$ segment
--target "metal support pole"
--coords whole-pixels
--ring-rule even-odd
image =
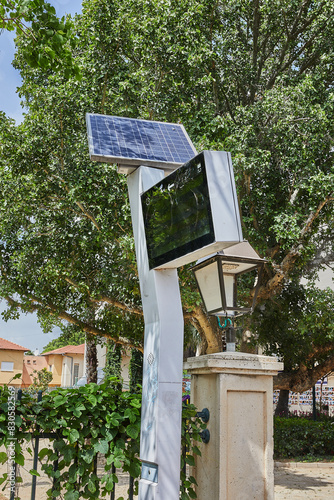
[[[141,419],[141,440],[140,457],[142,461],[142,472],[139,488],[139,500],[179,500],[182,396],[183,340],[183,315],[176,269],[149,270],[147,251],[140,194],[155,184],[165,176],[162,170],[146,167],[141,167],[128,176],[128,185],[140,285],[145,324],[143,378],[142,414]]]
[[[36,472],[37,470],[38,463],[39,443],[39,435],[37,435],[35,439],[34,457],[33,462],[33,468]],[[36,482],[37,478],[35,474],[34,476],[33,474],[32,481],[31,500],[35,500],[36,491],[36,487],[37,483]],[[39,403],[42,399],[42,391],[38,391],[38,396],[37,400]],[[39,431],[39,425],[35,428]]]
[[[315,421],[317,420],[316,403],[316,387],[315,384],[312,388],[312,402],[313,416],[313,420]]]

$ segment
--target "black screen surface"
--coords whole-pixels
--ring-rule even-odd
[[[142,196],[142,204],[148,253],[150,269],[155,268],[214,242],[214,234],[208,188],[203,153],[193,159],[179,168],[147,191]]]

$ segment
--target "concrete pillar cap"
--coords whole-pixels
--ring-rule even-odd
[[[217,373],[233,373],[249,375],[268,375],[272,376],[283,370],[284,366],[282,362],[279,362],[277,358],[273,356],[267,356],[238,352],[221,352],[188,358],[184,365],[184,369],[192,374]]]

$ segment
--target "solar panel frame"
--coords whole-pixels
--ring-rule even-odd
[[[153,121],[98,114],[87,113],[86,118],[90,160],[111,163],[115,163],[130,171],[139,166],[149,166],[166,170],[174,170],[198,154],[183,125],[166,122]]]

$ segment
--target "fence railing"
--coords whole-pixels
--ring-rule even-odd
[[[116,494],[119,487],[124,487],[124,485],[128,484],[128,500],[134,500],[134,478],[131,476],[123,473],[121,476],[122,480],[120,483],[114,483],[114,487],[110,494],[110,500],[114,500],[118,497]],[[54,434],[46,433],[42,433],[37,436],[32,437],[32,441],[34,442],[33,469],[38,473],[38,464],[39,442],[40,439],[50,439],[56,436]],[[30,500],[41,499],[37,491],[38,482],[38,478],[35,474],[31,476],[30,495]],[[20,494],[20,483],[18,483],[14,491],[11,489],[10,500],[15,500]],[[58,469],[59,459],[56,459],[53,464],[53,470],[55,473]],[[93,473],[98,475],[98,463],[97,460],[94,464]],[[52,483],[51,490],[52,492],[56,491],[56,479],[54,478]],[[117,475],[117,468],[113,465],[111,469],[111,474]],[[16,477],[19,477],[16,463],[15,466],[15,473]]]

